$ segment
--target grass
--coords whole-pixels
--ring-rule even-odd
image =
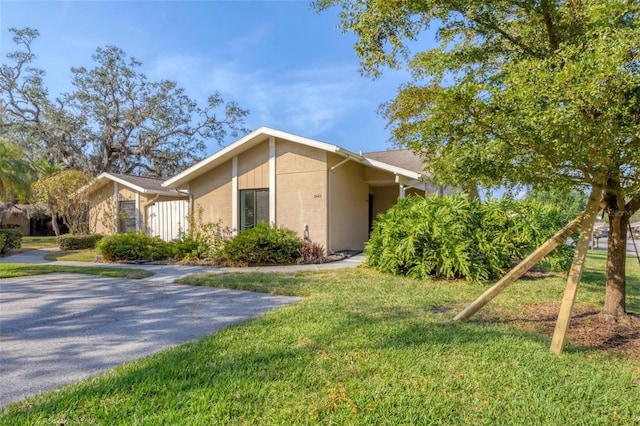
[[[153,275],[153,272],[140,269],[126,268],[102,267],[69,266],[57,265],[41,265],[14,263],[0,263],[0,278],[9,278],[36,275],[59,272],[76,273],[105,276],[106,277],[136,279],[141,279]]]
[[[70,261],[91,262],[95,261],[96,255],[95,250],[91,249],[85,250],[77,250],[59,251],[48,253],[45,257],[46,260],[53,261]]]
[[[418,281],[382,275],[367,269],[288,274],[255,274],[202,275],[186,279],[184,283],[304,296],[305,301],[269,313],[201,339],[122,366],[100,376],[6,407],[0,413],[0,425],[97,424],[153,425],[157,424],[222,425],[266,424],[487,425],[636,425],[640,416],[640,365],[634,360],[569,345],[560,357],[549,353],[549,338],[504,322],[471,321],[464,324],[453,323],[451,318],[486,288],[455,281]],[[565,280],[560,276],[537,280],[518,281],[483,309],[493,316],[521,311],[526,304],[561,300]],[[604,286],[603,259],[600,253],[591,253],[577,303],[602,304]],[[630,308],[639,309],[640,269],[629,260]]]
[[[41,237],[27,236],[22,237],[21,249],[26,249],[53,248],[58,247],[56,237],[54,236]]]

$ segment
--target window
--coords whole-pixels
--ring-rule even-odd
[[[269,189],[257,189],[253,190],[240,190],[240,230],[242,230],[254,227],[259,221],[269,222]]]
[[[118,231],[122,233],[129,231],[136,232],[136,216],[135,201],[119,201],[118,224]]]

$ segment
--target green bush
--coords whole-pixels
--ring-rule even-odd
[[[0,229],[0,254],[4,254],[13,249],[20,248],[22,240],[22,234],[20,230],[12,229]]]
[[[57,237],[56,239],[58,246],[61,250],[72,250],[91,249],[95,248],[96,244],[104,237],[99,234],[65,234]]]
[[[275,264],[288,264],[295,263],[298,257],[298,250],[301,245],[301,240],[294,231],[284,228],[279,228],[268,224],[264,222],[260,222],[254,227],[240,232],[237,236],[226,242],[221,252],[226,262],[231,266],[241,266]]]
[[[144,233],[126,232],[128,233],[116,234],[102,238],[96,245],[97,252],[107,261],[151,261],[164,260],[170,257],[172,253],[171,244],[164,241],[158,237],[152,237]]]
[[[470,201],[463,195],[442,197],[409,197],[402,199],[386,213],[378,216],[365,249],[368,265],[383,272],[420,278],[435,277],[452,279],[463,278],[473,282],[499,278],[513,263],[522,259],[564,226],[569,219],[560,208],[535,201],[489,200],[485,203]],[[545,259],[544,264],[556,268],[566,268],[570,265],[573,248],[563,245]]]
[[[232,235],[230,229],[221,225],[221,221],[214,223],[203,223],[202,216],[202,208],[200,208],[196,218],[192,213],[189,218],[189,226],[187,232],[182,232],[178,239],[172,241],[173,257],[185,261],[195,261],[209,259],[218,260],[222,255],[222,249],[226,241],[230,239]]]

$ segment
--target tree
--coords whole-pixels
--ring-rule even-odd
[[[221,143],[228,134],[235,136],[242,128],[244,118],[248,112],[233,102],[225,102],[217,92],[209,97],[206,106],[200,106],[186,95],[176,82],[168,80],[150,81],[139,69],[142,63],[133,58],[128,58],[122,49],[112,46],[97,49],[93,59],[96,65],[92,68],[78,67],[71,69],[73,90],[52,100],[44,84],[45,71],[32,66],[36,57],[32,50],[32,45],[39,35],[37,29],[11,29],[14,43],[21,49],[6,55],[10,62],[0,67],[0,100],[1,128],[24,146],[32,160],[46,160],[53,164],[63,163],[67,168],[80,169],[93,175],[103,172],[112,172],[165,177],[178,173],[202,157],[207,139],[214,139]]]
[[[562,191],[551,189],[536,189],[527,192],[525,199],[530,200],[534,200],[549,205],[554,205],[560,208],[564,211],[566,217],[571,219],[577,217],[586,207],[588,199],[588,195],[578,190]]]
[[[29,193],[31,180],[30,179],[33,173],[32,167],[27,161],[23,159],[19,148],[0,137],[0,201],[10,204],[20,199],[24,199]]]
[[[78,190],[92,181],[92,176],[83,171],[75,170],[64,170],[52,174],[44,176],[33,183],[33,194],[34,200],[46,204],[52,216],[52,221],[56,235],[61,235],[57,225],[57,221],[58,217],[62,218],[64,224],[68,227],[71,234],[88,233],[86,216],[88,209],[88,201],[85,193]]]
[[[604,313],[618,319],[625,315],[625,230],[630,216],[640,208],[640,56],[640,3],[615,0],[519,0],[486,2],[478,0],[435,1],[431,0],[318,0],[314,5],[319,11],[341,3],[342,29],[357,34],[355,49],[361,60],[362,73],[375,78],[387,67],[398,68],[407,65],[413,80],[401,86],[396,98],[381,107],[381,112],[388,118],[394,140],[422,155],[427,168],[441,181],[463,185],[470,181],[492,186],[520,183],[536,188],[564,190],[593,188],[605,190],[602,204],[609,216],[610,228]],[[436,46],[412,55],[409,48],[429,26],[436,27]]]

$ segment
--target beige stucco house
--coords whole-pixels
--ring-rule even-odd
[[[328,252],[347,250],[362,250],[367,240],[373,218],[396,203],[397,199],[411,193],[443,193],[444,188],[434,186],[422,172],[422,162],[409,151],[404,150],[369,153],[354,153],[337,146],[265,127],[261,127],[179,174],[165,181],[162,185],[165,190],[188,195],[191,212],[202,210],[204,222],[218,222],[236,232],[253,226],[261,220],[297,231],[301,237],[324,246]],[[120,187],[109,187],[108,193]],[[107,204],[113,203],[113,199],[105,199]]]
[[[163,180],[159,179],[111,173],[102,173],[81,191],[87,191],[87,196],[90,201],[89,216],[90,231],[106,235],[121,232],[132,231],[137,232],[142,231],[154,236],[159,236],[167,241],[178,237],[180,231],[188,229],[188,195],[180,193],[176,190],[162,186]]]
[[[51,224],[51,217],[45,205],[41,204],[8,204],[0,202],[0,229],[17,229],[25,236],[40,236],[53,235],[53,228]],[[64,224],[59,223],[60,226],[64,229]]]

